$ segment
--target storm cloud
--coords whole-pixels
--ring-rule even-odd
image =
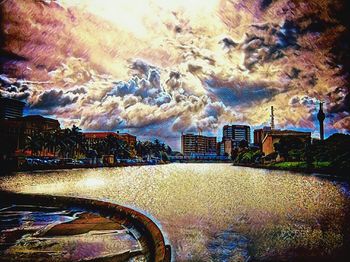
[[[50,89],[52,90],[47,90],[38,96],[35,102],[32,103],[31,107],[37,109],[47,109],[47,110],[58,107],[64,107],[68,105],[72,104],[76,102],[78,98],[78,96],[71,94],[63,92],[65,91],[54,89]]]

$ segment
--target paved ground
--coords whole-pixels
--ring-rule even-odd
[[[0,261],[77,261],[81,260],[114,261],[145,261],[142,250],[142,246],[138,240],[139,233],[124,225],[122,221],[117,221],[101,216],[98,214],[77,209],[64,209],[55,207],[28,205],[2,205],[0,209]]]

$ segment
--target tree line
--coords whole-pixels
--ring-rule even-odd
[[[47,132],[35,132],[32,134],[26,136],[24,140],[24,151],[29,150],[33,156],[44,156],[50,154],[56,157],[68,158],[99,157],[103,155],[114,155],[116,158],[123,159],[135,158],[137,156],[145,158],[157,157],[162,159],[167,160],[172,151],[171,147],[156,139],[153,141],[137,141],[135,145],[131,145],[124,141],[117,138],[117,137],[110,135],[103,139],[90,140],[85,138],[79,127],[73,126],[72,128],[68,128]]]
[[[308,168],[328,168],[337,171],[350,170],[350,135],[336,133],[323,141],[316,140],[312,143],[306,143],[300,139],[295,137],[284,137],[279,140],[279,142],[274,144],[275,152],[265,157],[259,148],[240,147],[233,157],[234,162],[248,164],[261,164],[264,156],[265,161],[274,160],[278,157],[284,162],[298,162]]]

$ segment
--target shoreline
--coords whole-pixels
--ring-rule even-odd
[[[120,167],[141,166],[162,165],[167,164],[167,162],[162,163],[153,164],[147,163],[120,163],[112,165],[69,165],[37,166],[30,166],[18,168],[12,168],[0,167],[3,168],[0,172],[0,176],[4,176],[8,175],[12,173],[23,172],[28,172],[45,171],[49,171],[73,169],[83,169],[104,168],[113,168]]]
[[[322,177],[334,178],[341,179],[350,180],[347,176],[348,173],[347,170],[335,170],[331,168],[310,168],[290,167],[288,168],[276,166],[271,166],[259,164],[243,164],[233,163],[233,166],[242,167],[246,167],[258,169],[275,170],[284,171],[288,171],[298,173],[302,173],[310,175],[313,174],[317,174],[322,175]]]
[[[259,164],[251,164],[235,163],[227,161],[179,161],[181,162],[176,161],[176,162],[150,163],[120,163],[112,165],[71,165],[49,166],[39,166],[27,167],[16,169],[6,169],[6,167],[1,167],[3,168],[0,172],[0,176],[12,175],[12,173],[25,172],[53,171],[65,170],[82,169],[105,168],[131,167],[138,166],[147,166],[162,165],[174,163],[186,163],[213,164],[222,163],[231,164],[237,167],[245,167],[257,169],[288,171],[298,173],[309,174],[307,175],[317,174],[323,177],[328,178],[333,178],[342,179],[350,181],[347,175],[349,172],[346,170],[336,170],[329,168],[311,168],[289,167],[284,167],[274,166]]]
[[[105,168],[129,167],[140,166],[148,166],[163,165],[173,163],[200,163],[204,164],[211,163],[225,163],[229,164],[233,162],[229,161],[174,161],[176,162],[166,161],[168,162],[150,163],[122,163],[107,165],[89,165],[85,164],[81,165],[56,165],[48,166],[50,165],[44,166],[25,166],[20,168],[16,168],[5,166],[0,170],[0,176],[4,176],[8,175],[12,173],[23,172],[49,171],[61,170],[82,169]]]

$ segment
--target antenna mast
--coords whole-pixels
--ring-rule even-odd
[[[274,108],[275,107],[271,106],[271,116],[270,114],[271,119],[271,123],[270,123],[272,131],[274,128],[275,130],[274,116]]]

